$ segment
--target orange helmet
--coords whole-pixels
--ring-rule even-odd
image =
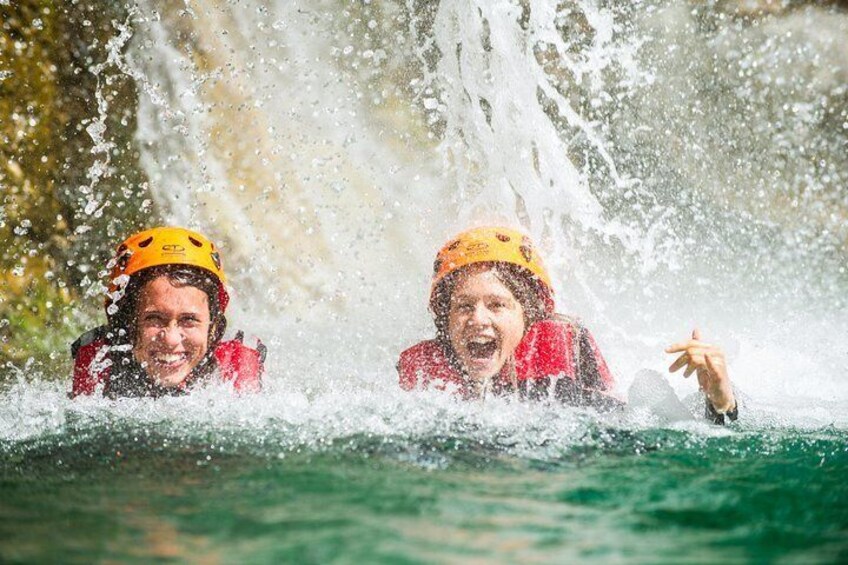
[[[552,283],[540,256],[529,237],[519,231],[502,227],[479,227],[462,232],[447,242],[438,253],[434,265],[434,273],[431,288],[430,304],[435,302],[437,286],[448,275],[474,263],[499,262],[512,264],[522,268],[536,281],[547,312],[552,313],[554,308]]]
[[[181,227],[158,227],[139,232],[131,236],[118,246],[115,256],[107,265],[111,270],[109,277],[109,294],[113,293],[118,287],[117,278],[121,276],[130,276],[147,268],[164,265],[184,265],[197,267],[212,273],[218,279],[218,299],[222,311],[226,309],[229,299],[225,286],[226,279],[218,250],[212,242],[199,233]]]

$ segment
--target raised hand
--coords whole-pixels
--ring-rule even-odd
[[[691,339],[676,343],[666,348],[665,352],[670,354],[683,353],[669,366],[669,371],[673,373],[686,366],[684,377],[688,378],[694,371],[697,375],[700,388],[717,412],[724,413],[733,410],[736,404],[726,367],[724,354],[720,347],[702,341],[699,329],[693,329]]]

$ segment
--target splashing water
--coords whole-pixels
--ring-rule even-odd
[[[182,538],[177,556],[280,558],[320,561],[334,558],[456,560],[466,556],[525,560],[674,558],[685,548],[702,547],[704,560],[737,558],[744,540],[757,558],[793,555],[827,560],[844,553],[845,489],[832,479],[846,469],[848,330],[844,177],[848,117],[836,105],[848,82],[845,15],[813,7],[752,24],[703,7],[658,3],[444,1],[324,2],[169,5],[143,1],[120,32],[114,68],[134,79],[139,88],[138,140],[152,189],[171,222],[198,228],[220,241],[235,293],[231,325],[263,337],[270,347],[266,388],[260,396],[234,399],[223,385],[184,398],[145,400],[66,399],[66,384],[17,379],[2,392],[2,475],[42,474],[55,492],[62,477],[94,476],[106,486],[130,477],[153,502],[141,512],[94,508],[91,516],[117,514],[125,527],[162,541],[156,513],[173,511],[156,477],[176,479],[183,511],[169,523],[179,532],[220,530],[201,514],[207,490],[227,500],[226,480],[240,487],[259,541],[250,549],[236,532],[218,537],[241,545]],[[436,247],[457,230],[485,221],[520,225],[541,244],[555,279],[560,310],[580,314],[592,328],[631,405],[617,415],[503,401],[462,404],[436,393],[398,391],[393,365],[400,350],[433,332],[426,308],[429,270]],[[666,370],[662,347],[685,336],[697,323],[728,352],[732,377],[745,400],[740,426],[721,430],[698,420],[695,384],[671,376],[670,386],[638,370]],[[317,533],[278,537],[260,523],[296,529],[294,508]],[[104,554],[121,557],[133,541],[121,533]],[[107,148],[102,116],[91,129],[97,147]],[[741,526],[734,534],[715,517],[729,512]],[[805,493],[829,509],[818,515],[805,507]],[[333,498],[335,481],[349,484],[353,496]],[[168,555],[155,544],[135,557]],[[289,479],[301,487],[268,496]],[[247,519],[223,505],[224,520]],[[805,533],[787,534],[790,515]]]
[[[837,373],[845,364],[844,247],[819,241],[816,257],[800,238],[836,236],[790,207],[778,226],[773,211],[755,217],[745,206],[726,207],[728,185],[742,201],[764,183],[733,175],[703,179],[680,146],[673,147],[673,178],[658,181],[645,163],[670,155],[663,143],[648,147],[644,134],[664,127],[672,145],[701,134],[705,146],[713,136],[727,136],[726,147],[754,143],[733,123],[727,126],[656,108],[658,97],[670,104],[709,72],[715,82],[731,80],[700,62],[709,56],[740,60],[731,47],[750,50],[743,67],[754,57],[750,28],[732,26],[686,40],[675,30],[695,28],[698,16],[674,7],[616,10],[589,2],[564,7],[549,3],[442,2],[436,8],[387,3],[354,8],[327,2],[307,9],[293,4],[199,10],[180,15],[145,5],[136,16],[135,48],[128,56],[142,92],[139,126],[146,166],[160,201],[168,204],[173,222],[199,226],[222,237],[238,295],[236,321],[278,342],[279,377],[297,389],[306,373],[317,384],[342,375],[391,375],[396,352],[430,332],[426,304],[428,270],[436,247],[451,234],[474,223],[501,222],[523,225],[544,247],[558,285],[560,308],[585,317],[626,386],[639,367],[664,368],[661,346],[686,335],[694,324],[708,324],[709,335],[730,350],[738,383],[751,394],[782,398],[789,389],[814,401],[847,397]],[[726,101],[709,90],[692,103],[703,114]],[[781,93],[767,93],[747,118],[765,113]],[[772,25],[797,28],[794,19],[832,17],[813,12]],[[787,81],[774,67],[756,81]],[[766,42],[759,47],[765,59],[782,56]],[[791,192],[790,183],[773,182],[772,193]],[[843,69],[821,90],[839,86]],[[734,160],[757,159],[740,149]],[[796,387],[798,371],[805,373],[805,386]],[[663,66],[680,66],[672,77]],[[709,160],[722,161],[732,148]]]

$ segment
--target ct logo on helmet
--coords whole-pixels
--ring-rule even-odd
[[[185,247],[181,245],[177,244],[165,244],[161,246],[162,254],[169,256],[176,255],[185,256]]]
[[[484,242],[479,241],[470,243],[466,248],[466,254],[470,255],[474,255],[483,254],[487,252],[489,248],[488,244]]]
[[[217,251],[213,251],[210,255],[213,262],[217,269],[221,271],[222,267],[220,256]]]
[[[533,245],[528,237],[524,236],[522,239],[522,243],[519,248],[519,250],[526,262],[531,263],[533,256]]]

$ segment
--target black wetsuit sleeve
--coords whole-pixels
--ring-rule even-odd
[[[589,332],[585,327],[579,326],[579,361],[577,375],[577,380],[581,387],[588,390],[597,391],[606,390],[606,384],[601,374],[600,362],[595,356]]]
[[[705,399],[705,418],[715,424],[724,425],[730,422],[735,422],[738,418],[738,414],[739,406],[737,401],[733,409],[725,413],[719,413],[708,399]]]
[[[593,345],[588,330],[580,324],[576,328],[579,342],[577,360],[576,379],[561,378],[556,384],[556,396],[563,402],[578,406],[590,406],[603,411],[610,411],[623,407],[624,403],[620,400],[605,393],[607,385],[601,373],[601,362],[595,357]]]

